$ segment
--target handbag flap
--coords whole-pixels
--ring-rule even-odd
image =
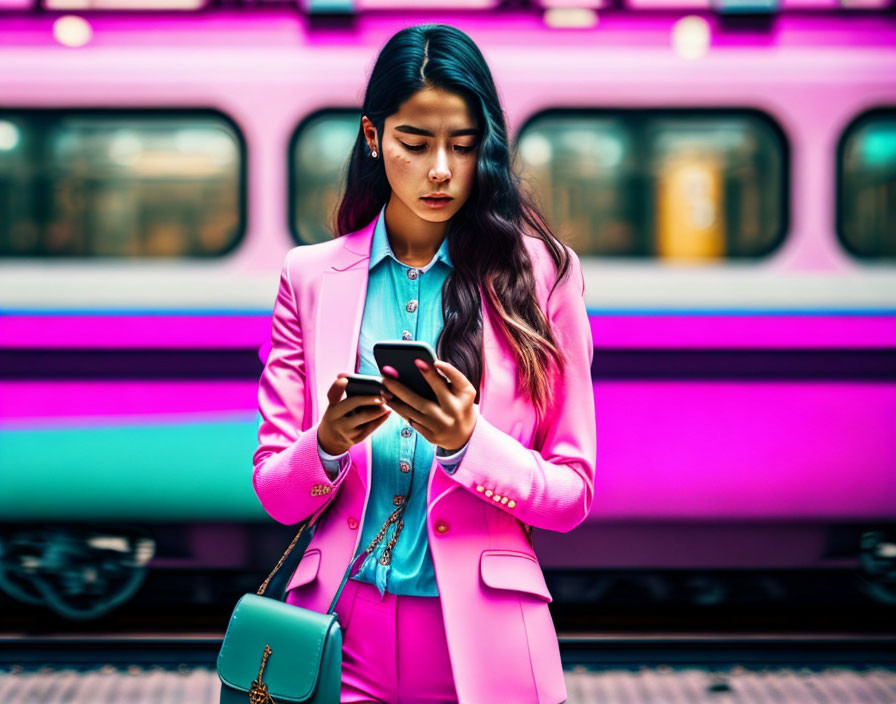
[[[334,613],[324,614],[248,592],[239,599],[231,616],[217,660],[217,672],[222,682],[240,691],[248,692],[254,680],[258,680],[266,645],[271,649],[262,674],[262,682],[267,685],[269,694],[278,702],[298,702],[306,700],[315,690],[326,638],[336,617]]]
[[[536,559],[526,553],[509,550],[489,549],[482,552],[480,559],[480,574],[484,583],[493,588],[522,591],[538,597],[548,602],[552,602],[552,597],[547,587],[542,570]]]

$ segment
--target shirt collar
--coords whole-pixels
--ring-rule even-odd
[[[369,264],[370,270],[381,260],[387,256],[391,256],[395,261],[405,267],[411,267],[399,260],[394,254],[389,243],[385,223],[384,213],[386,204],[380,210],[373,235]],[[453,269],[453,265],[448,250],[448,238],[445,236],[438,250],[429,263],[422,267],[415,267],[421,272],[425,272],[434,265],[436,261],[441,261]]]

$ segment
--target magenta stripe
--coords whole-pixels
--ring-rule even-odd
[[[599,484],[593,511],[601,519],[660,519],[687,516],[723,519],[753,518],[896,518],[896,445],[893,441],[892,420],[896,415],[896,384],[771,382],[667,381],[659,382],[597,382],[596,426],[599,430]],[[1,429],[67,426],[99,427],[106,425],[251,419],[255,417],[255,385],[251,382],[199,383],[148,383],[19,382],[0,385]]]
[[[896,346],[896,316],[878,315],[811,316],[697,315],[595,315],[590,318],[595,345],[601,348],[782,348],[787,349],[838,348],[875,348]],[[107,316],[99,315],[31,316],[4,316],[0,330],[0,348],[23,347],[50,348],[252,348],[266,352],[270,342],[270,317],[265,315],[195,316]]]
[[[747,316],[704,315],[619,316],[591,317],[592,334],[597,348],[771,348],[794,349],[829,348],[875,348],[896,346],[896,316],[875,315],[861,316]]]

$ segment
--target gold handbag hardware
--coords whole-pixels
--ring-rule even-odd
[[[250,704],[277,704],[271,696],[268,691],[267,684],[262,683],[263,674],[267,661],[273,651],[266,643],[261,664],[257,679],[252,681],[248,694]]]

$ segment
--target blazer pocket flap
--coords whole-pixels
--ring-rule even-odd
[[[321,553],[320,549],[312,549],[305,552],[298,566],[292,576],[286,588],[287,591],[294,588],[308,583],[314,580],[317,576],[320,564],[321,557]]]
[[[524,552],[505,550],[483,550],[480,559],[480,572],[483,582],[491,588],[522,591],[538,597],[547,602],[552,602],[552,597],[547,587],[542,570],[536,558]]]

